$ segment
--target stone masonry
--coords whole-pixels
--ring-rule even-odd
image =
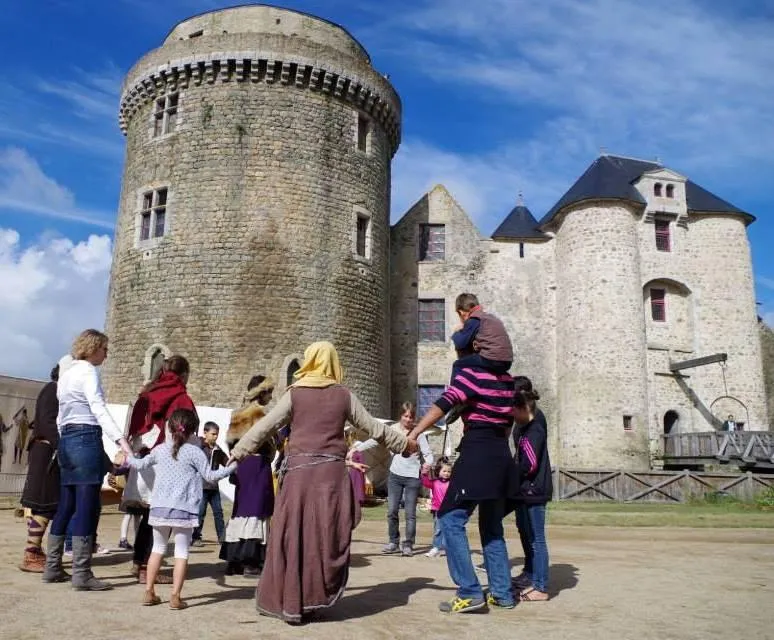
[[[400,101],[387,80],[373,69],[366,51],[341,27],[311,16],[267,6],[247,6],[204,14],[176,25],[160,48],[148,54],[129,72],[122,93],[120,122],[127,138],[127,152],[117,225],[107,324],[112,350],[104,373],[106,390],[112,402],[129,402],[150,374],[148,364],[152,350],[185,355],[191,362],[190,392],[198,403],[222,406],[238,405],[250,376],[263,371],[279,378],[280,391],[308,342],[329,338],[339,347],[349,383],[373,412],[386,413],[390,391],[382,382],[389,379],[388,271],[390,163],[400,140]],[[166,189],[163,235],[153,237],[159,213],[153,210],[150,236],[142,229],[146,194]],[[357,254],[357,224],[365,225],[364,255]]]
[[[128,143],[117,225],[107,324],[112,347],[103,378],[110,402],[130,402],[162,357],[179,352],[192,362],[189,390],[197,403],[219,406],[238,405],[250,376],[262,372],[276,377],[282,393],[309,342],[328,338],[338,346],[349,383],[373,413],[396,418],[401,402],[427,398],[446,384],[455,355],[449,338],[458,324],[453,301],[463,291],[475,292],[486,309],[502,318],[517,353],[512,372],[532,377],[549,423],[549,443],[554,465],[635,470],[649,467],[665,433],[716,429],[730,412],[749,429],[769,428],[761,340],[770,364],[774,338],[757,324],[747,226],[755,219],[658,163],[601,155],[540,223],[520,204],[491,238],[484,238],[454,197],[440,184],[427,193],[391,228],[389,221],[391,162],[400,142],[401,103],[390,83],[372,67],[367,51],[343,28],[319,18],[270,6],[253,5],[204,13],[176,25],[159,48],[145,55],[127,74],[118,118]],[[729,362],[671,374],[670,363],[725,352]],[[419,308],[429,309],[441,318],[431,340],[420,334]],[[444,244],[443,256],[422,259],[429,224]],[[657,235],[667,229],[669,248],[659,247]],[[452,431],[452,446],[460,439],[459,422]],[[659,304],[666,317],[653,315]]]

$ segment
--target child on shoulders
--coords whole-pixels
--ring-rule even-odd
[[[457,353],[457,359],[452,366],[450,385],[464,367],[478,367],[496,374],[506,374],[510,368],[513,360],[513,351],[512,344],[504,325],[499,318],[484,311],[476,296],[470,293],[463,293],[456,298],[455,307],[462,324],[451,337]],[[446,424],[451,424],[459,417],[462,407],[446,416]]]

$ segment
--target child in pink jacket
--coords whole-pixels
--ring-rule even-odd
[[[431,490],[431,511],[434,521],[433,546],[425,555],[428,557],[436,557],[443,554],[445,545],[443,535],[440,528],[440,524],[438,516],[438,512],[445,497],[448,488],[452,470],[452,463],[442,460],[437,465],[435,470],[434,477],[430,477],[429,472],[430,470],[429,465],[425,465],[422,470],[421,480],[423,485]]]

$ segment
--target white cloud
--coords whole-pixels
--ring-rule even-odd
[[[45,378],[49,370],[68,349],[74,336],[87,327],[103,327],[112,248],[110,237],[92,235],[85,241],[75,243],[69,239],[58,237],[43,238],[31,246],[23,248],[19,233],[12,229],[0,229],[0,303],[0,351],[3,355],[3,373],[22,377]]]
[[[109,214],[89,210],[77,206],[72,192],[45,174],[37,162],[25,150],[13,147],[0,149],[0,209],[18,212],[24,212],[62,219],[82,222],[109,229],[114,226]]]
[[[774,170],[774,82],[770,81],[774,60],[772,20],[740,18],[731,8],[690,2],[599,0],[542,0],[489,0],[472,7],[467,0],[424,0],[408,10],[385,15],[367,35],[377,49],[406,63],[450,91],[468,91],[472,109],[486,109],[489,119],[503,130],[502,145],[472,154],[444,154],[442,166],[459,165],[464,182],[478,192],[470,200],[488,200],[487,192],[498,178],[506,189],[531,177],[538,189],[547,181],[562,185],[548,200],[557,200],[603,147],[609,152],[660,160],[712,188],[714,184],[759,187]],[[500,176],[471,180],[465,175],[481,161],[499,169]],[[512,105],[513,116],[506,116],[502,104]],[[430,153],[426,160],[438,160],[438,154]],[[507,174],[523,174],[517,181]],[[406,161],[399,154],[396,165]]]

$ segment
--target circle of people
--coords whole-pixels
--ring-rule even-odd
[[[36,403],[36,429],[30,445],[28,475],[21,501],[27,512],[28,535],[21,570],[42,574],[43,583],[70,583],[75,590],[100,591],[112,588],[91,571],[101,507],[100,491],[107,472],[111,486],[123,490],[121,548],[133,550],[133,574],[144,587],[142,605],[160,605],[157,584],[172,584],[168,604],[173,611],[187,608],[182,596],[191,545],[202,545],[202,527],[208,505],[212,508],[226,574],[260,575],[256,589],[257,612],[295,624],[304,622],[342,598],[349,573],[351,539],[365,501],[363,452],[382,445],[392,453],[387,486],[388,541],[381,553],[411,556],[415,550],[417,501],[421,485],[429,489],[434,526],[430,557],[445,556],[456,595],[438,606],[443,613],[465,613],[548,599],[548,553],[545,535],[546,504],[552,497],[551,471],[546,442],[547,421],[535,402],[540,398],[529,379],[509,375],[514,353],[503,322],[484,311],[473,293],[457,296],[456,309],[461,323],[452,337],[458,355],[446,390],[417,422],[413,404],[404,402],[398,425],[390,426],[372,417],[343,382],[344,375],[335,346],[326,341],[309,344],[294,382],[268,412],[275,385],[267,376],[256,376],[250,381],[243,406],[232,414],[227,433],[228,455],[217,446],[218,424],[205,422],[202,438],[196,409],[185,388],[191,371],[184,356],[171,355],[133,403],[126,435],[116,424],[107,409],[97,370],[108,354],[108,337],[95,329],[82,332],[56,367]],[[445,418],[447,426],[460,418],[464,427],[454,463],[446,457],[435,460],[424,432]],[[503,521],[514,512],[525,561],[521,574],[512,577]],[[476,508],[484,563],[474,567],[466,527]],[[218,481],[227,477],[236,486],[229,526],[224,526]],[[174,563],[171,577],[160,571],[170,541],[174,541]],[[117,444],[120,452],[110,462],[102,446],[103,433]],[[400,540],[399,509],[405,507],[405,537]],[[126,540],[131,519],[136,523],[133,549]],[[63,555],[72,555],[71,576],[63,568]],[[487,574],[487,588],[478,580],[477,570]],[[41,544],[49,527],[45,553]]]

